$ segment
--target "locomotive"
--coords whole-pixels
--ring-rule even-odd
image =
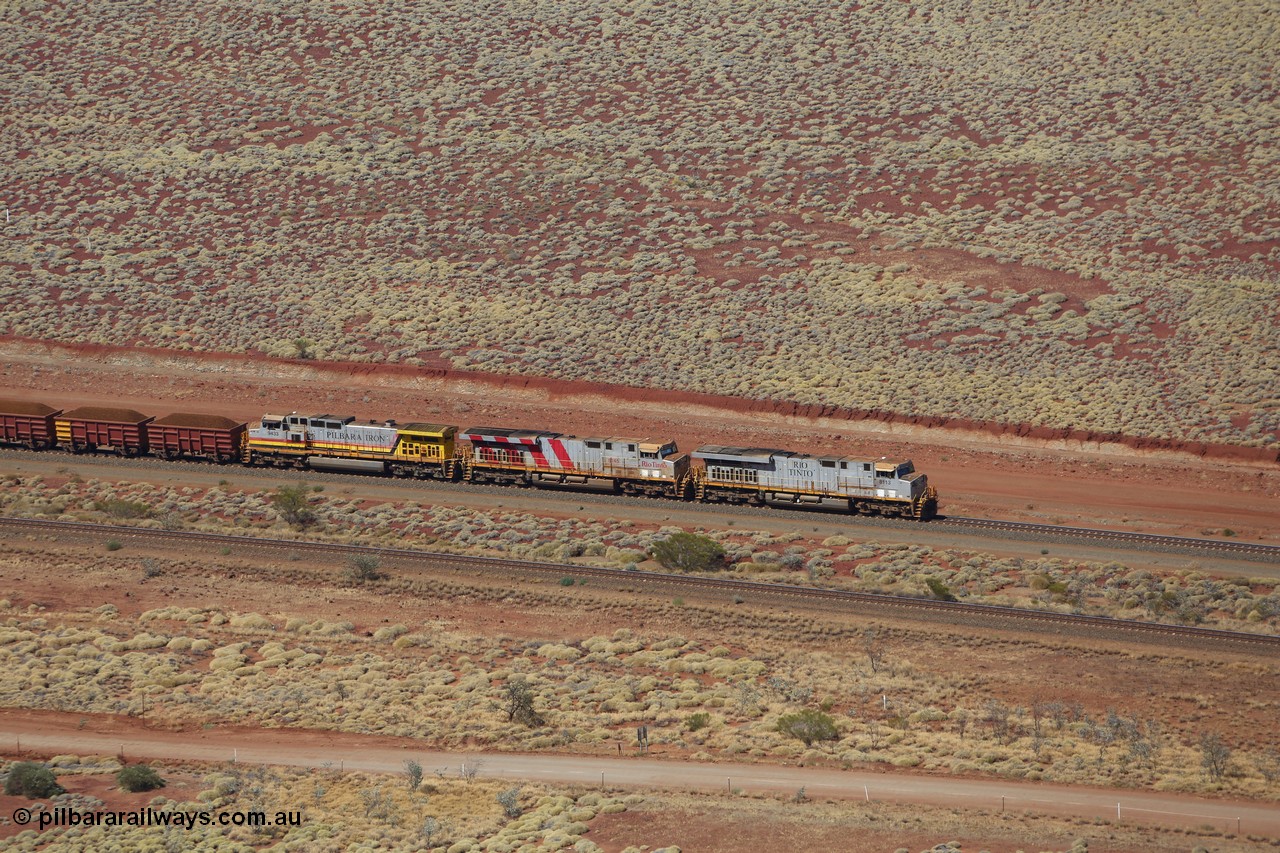
[[[762,506],[775,500],[801,504],[842,504],[851,513],[929,520],[936,515],[938,495],[925,474],[915,471],[912,460],[853,456],[818,456],[782,449],[703,445],[688,455],[679,451],[675,441],[612,436],[580,437],[549,431],[480,426],[470,427],[389,420],[363,423],[348,415],[265,415],[252,425],[217,416],[176,413],[158,419],[127,409],[84,407],[66,413],[38,403],[0,400],[0,443],[40,450],[60,447],[72,453],[107,452],[129,457],[147,454],[164,459],[206,459],[215,463],[299,469],[330,469],[410,478],[533,486],[552,484],[605,484],[620,494]]]

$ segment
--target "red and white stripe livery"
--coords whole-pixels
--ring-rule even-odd
[[[580,437],[544,431],[482,427],[470,427],[459,432],[457,440],[471,443],[471,449],[466,458],[469,479],[480,481],[521,479],[526,482],[545,480],[560,482],[608,479],[624,491],[672,491],[688,472],[689,457],[678,453],[675,443],[616,437]]]

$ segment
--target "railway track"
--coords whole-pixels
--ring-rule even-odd
[[[510,574],[588,577],[630,584],[641,584],[703,592],[721,592],[792,603],[852,606],[889,615],[931,614],[956,621],[986,621],[1042,628],[1066,628],[1087,633],[1102,632],[1157,642],[1171,639],[1263,651],[1280,650],[1280,636],[1117,619],[1109,617],[1059,613],[995,605],[933,600],[747,580],[683,575],[453,554],[420,550],[200,532],[178,531],[48,520],[0,518],[0,529],[16,533],[141,540],[183,544],[244,548],[342,558],[360,554],[373,554],[385,561],[416,563],[431,562],[435,567],[474,571],[501,576]]]
[[[1280,564],[1280,545],[1046,524],[940,515],[926,526],[930,529],[949,529],[968,534],[988,534],[1022,541],[1104,545],[1136,551],[1158,551],[1195,556],[1218,556]],[[834,504],[797,506],[789,503],[772,503],[762,507],[692,503],[662,498],[647,498],[645,502],[685,510],[701,508],[750,516],[834,518],[852,526],[906,531],[922,529],[918,521],[849,515],[845,508]],[[0,455],[46,462],[55,454],[82,463],[90,461],[113,467],[119,466],[163,470],[183,467],[197,472],[243,470],[264,476],[295,480],[297,476],[267,468],[242,469],[216,466],[206,462],[182,460],[128,459],[109,456],[77,456],[3,448]],[[600,488],[573,486],[547,486],[537,489],[542,494],[561,494],[585,502],[635,507],[637,499],[613,494]],[[367,474],[308,471],[308,478],[331,483],[366,482],[372,484],[414,486],[414,481]],[[477,494],[504,494],[514,487],[455,483],[448,487]]]
[[[937,524],[975,530],[1021,532],[1055,536],[1100,543],[1114,543],[1135,546],[1153,546],[1182,550],[1234,554],[1263,559],[1270,562],[1280,562],[1280,546],[1246,542],[1235,542],[1204,538],[1184,537],[1090,528],[947,516],[938,518]]]

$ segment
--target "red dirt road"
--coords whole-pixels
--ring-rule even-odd
[[[706,793],[720,791],[791,793],[803,787],[813,799],[915,803],[993,812],[1003,810],[1086,818],[1121,819],[1125,822],[1180,827],[1212,825],[1228,833],[1241,833],[1280,838],[1280,809],[1273,803],[1213,799],[1179,794],[1112,790],[1010,781],[927,776],[867,769],[848,771],[811,767],[680,762],[624,757],[613,759],[551,754],[483,753],[447,753],[422,750],[414,740],[316,731],[225,728],[184,732],[153,730],[133,719],[6,709],[0,711],[0,749],[28,754],[124,754],[125,758],[254,763],[301,767],[329,767],[380,773],[400,773],[409,757],[431,770],[447,767],[456,773],[465,764],[482,762],[478,775],[493,778],[618,788],[671,789]]]

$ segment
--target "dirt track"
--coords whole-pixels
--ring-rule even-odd
[[[129,719],[4,709],[0,713],[0,748],[39,754],[123,754],[128,758],[241,762],[317,768],[324,766],[383,773],[400,773],[410,757],[431,770],[447,767],[456,774],[464,764],[480,763],[479,776],[577,785],[651,789],[791,793],[803,787],[810,798],[821,799],[925,804],[997,812],[1002,810],[1115,820],[1118,805],[1122,821],[1176,827],[1211,825],[1235,833],[1238,818],[1242,833],[1280,837],[1280,810],[1273,805],[1168,794],[963,778],[919,776],[900,772],[852,771],[807,767],[671,762],[623,757],[614,759],[501,753],[447,753],[420,750],[412,740],[310,731],[225,728],[187,732],[155,731]]]

